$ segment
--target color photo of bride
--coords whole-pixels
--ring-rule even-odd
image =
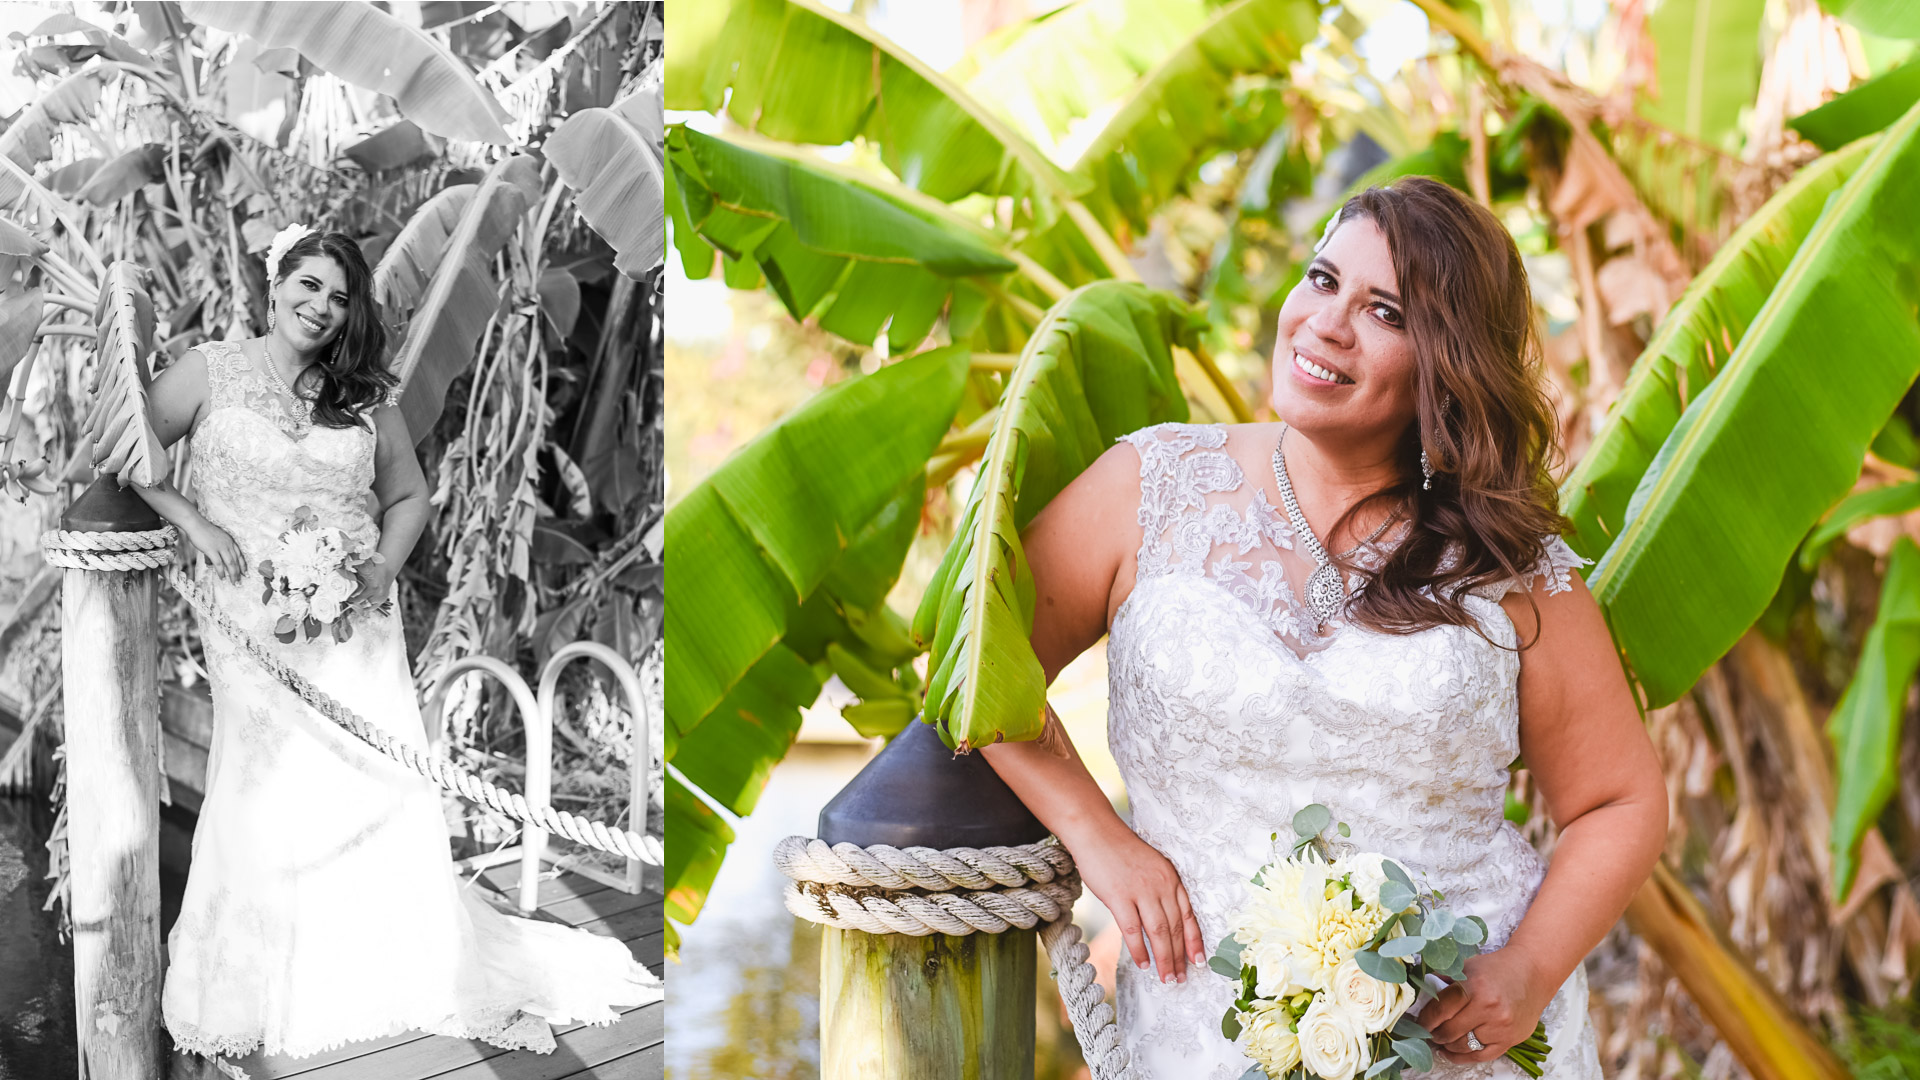
[[[1920,134],[1910,13],[1833,5],[1704,5],[1146,0],[822,4],[736,0],[669,11],[666,160],[677,278],[671,289],[667,650],[669,949],[678,949],[668,1060],[686,1077],[1060,1076],[1318,1080],[1407,1076],[1835,1077],[1897,1070],[1920,1053],[1912,974],[1920,960],[1920,803],[1900,765],[1920,746],[1905,714],[1919,654],[1906,643],[1920,567],[1914,511]]]
[[[662,1075],[661,534],[662,7],[660,3],[13,5],[0,223],[5,280],[0,286],[0,481],[10,493],[0,623],[0,777],[8,808],[6,902],[24,909],[0,941],[0,1075],[134,1077],[539,1075],[656,1078]]]

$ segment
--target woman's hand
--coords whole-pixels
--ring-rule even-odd
[[[1524,955],[1506,948],[1470,957],[1464,964],[1465,978],[1446,987],[1420,1013],[1419,1020],[1432,1034],[1444,1060],[1457,1063],[1492,1061],[1532,1035],[1555,987],[1541,987]],[[1467,1037],[1471,1031],[1484,1048],[1470,1052]]]
[[[356,568],[355,573],[361,584],[347,600],[348,605],[361,603],[376,606],[385,600],[397,576],[397,572],[391,569],[386,561],[369,558]]]
[[[1073,853],[1084,883],[1115,917],[1134,962],[1143,970],[1149,966],[1149,947],[1161,981],[1186,982],[1186,963],[1205,964],[1205,948],[1186,890],[1171,862],[1115,818],[1114,828],[1090,843],[1083,843]]]
[[[205,562],[220,578],[237,583],[243,580],[247,572],[244,556],[234,539],[224,530],[202,518],[180,527],[188,543],[183,549],[183,558],[190,569],[196,560]]]

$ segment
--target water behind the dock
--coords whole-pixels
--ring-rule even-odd
[[[0,798],[0,1080],[37,1080],[78,1075],[72,988],[72,948],[57,937],[55,913],[42,910],[51,889],[45,844],[53,819],[43,797]]]

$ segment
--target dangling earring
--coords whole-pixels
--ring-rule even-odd
[[[338,370],[340,358],[340,342],[337,336],[335,343],[331,351],[327,365],[330,370]]]
[[[272,300],[270,298],[269,303],[269,308],[267,314],[267,325],[270,332],[275,328],[275,312]]]
[[[1432,477],[1434,472],[1426,450],[1423,446],[1420,456],[1420,462],[1423,475],[1423,490],[1430,490]]]

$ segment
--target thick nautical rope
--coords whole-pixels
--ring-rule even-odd
[[[1039,937],[1051,960],[1055,980],[1094,1080],[1132,1080],[1130,1059],[1120,1040],[1113,1007],[1108,1004],[1070,908],[1082,889],[1070,854],[1055,840],[1014,847],[934,849],[923,847],[860,846],[795,836],[779,842],[773,862],[790,881],[785,893],[786,908],[799,918],[845,930],[912,935],[994,933],[1039,927]]]
[[[175,536],[174,528],[169,526],[155,530],[128,532],[99,532],[51,530],[43,534],[41,543],[47,562],[57,567],[98,571],[131,571],[163,568],[171,562]]]
[[[587,819],[548,806],[530,806],[523,796],[489,783],[444,760],[423,753],[399,741],[325,694],[222,612],[177,566],[167,571],[167,579],[205,621],[210,622],[304,702],[372,748],[448,790],[523,823],[531,824],[585,845],[655,866],[664,864],[661,840]],[[175,530],[168,527],[158,530],[119,533],[52,530],[42,536],[42,548],[50,564],[67,568],[101,571],[153,570],[169,565]]]

